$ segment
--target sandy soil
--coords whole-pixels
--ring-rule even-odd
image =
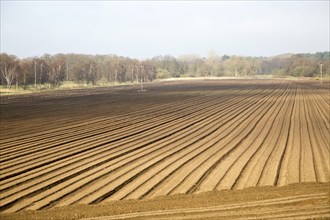
[[[63,220],[72,219],[98,220],[119,219],[201,219],[254,219],[258,218],[267,219],[282,218],[287,219],[326,218],[330,218],[330,192],[329,183],[302,183],[281,187],[257,187],[240,190],[226,190],[184,195],[182,194],[155,198],[147,200],[125,200],[93,205],[75,205],[62,207],[39,211],[25,211],[14,213],[0,214],[1,219],[8,220],[14,219],[18,220],[29,219],[59,219]]]

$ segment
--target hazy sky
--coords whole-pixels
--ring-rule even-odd
[[[169,54],[175,56],[193,53],[206,56],[211,49],[221,55],[270,56],[288,52],[299,53],[323,51],[329,51],[329,0],[319,1],[211,1],[99,1],[7,1],[1,0],[1,52],[14,54],[21,58],[25,57],[59,53],[113,54],[143,59],[159,55]]]

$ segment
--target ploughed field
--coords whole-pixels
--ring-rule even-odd
[[[149,199],[159,196],[179,194],[190,194],[227,189],[243,189],[256,186],[282,186],[294,183],[313,182],[329,182],[330,174],[330,113],[329,83],[321,85],[317,81],[259,80],[196,80],[153,83],[147,84],[147,92],[138,92],[138,86],[124,86],[47,92],[14,96],[1,96],[0,187],[0,211],[4,213],[25,210],[36,210],[80,204],[95,204],[118,200],[139,199]]]

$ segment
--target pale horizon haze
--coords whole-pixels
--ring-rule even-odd
[[[205,1],[40,1],[1,1],[1,52],[15,55],[21,58],[60,53],[109,54],[141,59],[151,58],[158,55],[171,55],[177,57],[184,54],[196,54],[206,57],[211,50],[221,55],[264,56],[272,56],[285,53],[314,53],[320,51],[329,51],[329,1]]]

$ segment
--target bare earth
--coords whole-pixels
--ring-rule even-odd
[[[289,219],[299,219],[312,218],[323,219],[330,218],[329,183],[300,183],[282,187],[256,187],[239,190],[227,190],[185,195],[181,194],[155,198],[147,200],[126,200],[116,201],[94,205],[74,205],[43,210],[37,212],[33,211],[23,211],[15,213],[6,213],[0,215],[1,219],[13,219],[17,220],[30,219],[57,219],[61,220],[72,219],[97,220],[124,219],[230,219],[272,219],[276,218]]]
[[[147,92],[138,92],[137,87],[129,86],[47,92],[34,94],[1,96],[0,187],[0,219],[72,219],[107,216],[103,219],[188,218],[269,218],[330,218],[329,199],[330,159],[330,106],[329,81],[320,85],[318,81],[256,80],[197,80],[153,83],[147,85]]]

